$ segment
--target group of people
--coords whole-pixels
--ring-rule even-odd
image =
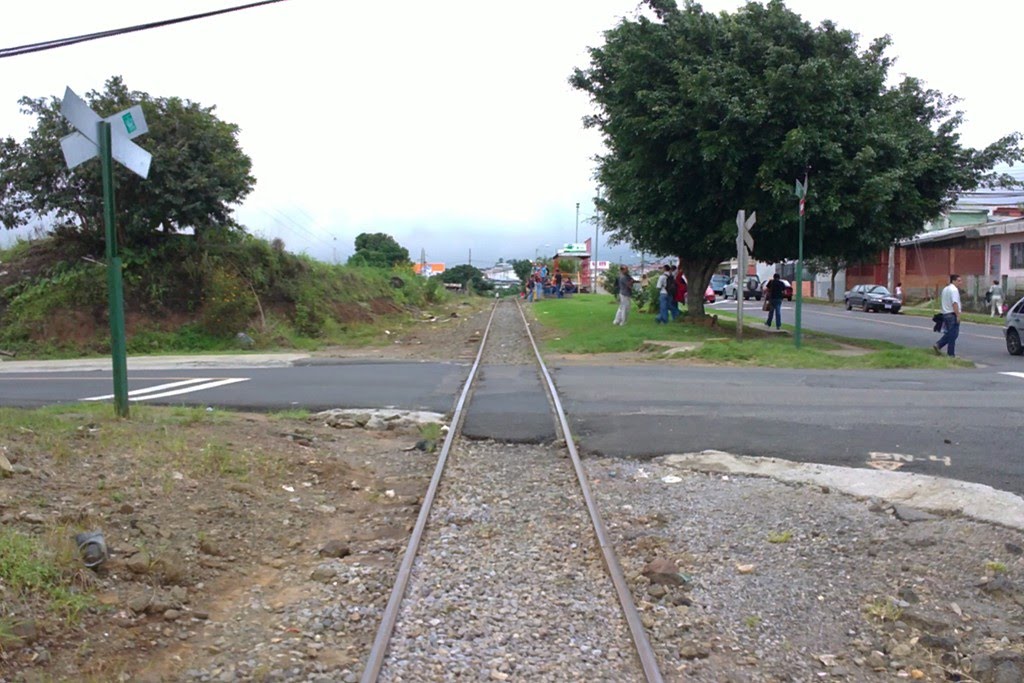
[[[687,283],[680,266],[665,264],[656,284],[659,296],[659,312],[655,322],[659,324],[667,324],[670,316],[674,322],[680,314],[679,304],[686,299]]]
[[[665,265],[658,278],[656,285],[659,296],[659,312],[655,322],[660,324],[668,322],[670,316],[674,321],[680,314],[679,304],[685,300],[687,288],[686,280],[682,273],[682,269],[676,266]],[[634,281],[626,265],[621,265],[617,281],[619,305],[612,324],[625,326],[632,301]]]
[[[540,300],[544,298],[546,290],[550,289],[557,298],[563,298],[565,294],[576,292],[576,286],[568,275],[564,276],[556,266],[553,276],[549,279],[547,266],[539,261],[526,281],[524,296],[527,301]]]

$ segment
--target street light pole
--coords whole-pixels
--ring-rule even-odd
[[[575,232],[575,236],[574,243],[578,243],[579,237],[578,238],[579,219],[579,215],[580,203],[576,201],[576,217]]]

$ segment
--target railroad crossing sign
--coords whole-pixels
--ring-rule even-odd
[[[799,215],[803,216],[805,212],[805,208],[807,189],[807,180],[806,176],[803,184],[798,178],[795,182],[795,195],[799,200]]]
[[[103,192],[103,207],[108,275],[108,295],[110,310],[111,344],[115,408],[118,416],[128,418],[128,402],[122,261],[118,253],[115,219],[113,159],[118,161],[144,179],[148,176],[152,155],[130,140],[149,131],[140,105],[135,105],[104,120],[68,87],[61,105],[61,114],[78,130],[60,140],[65,160],[70,170],[95,156],[100,157]]]
[[[756,211],[751,213],[749,217],[745,217],[745,210],[738,211],[736,220],[738,231],[737,245],[739,249],[740,244],[745,245],[747,251],[752,253],[754,241],[752,236],[749,231],[756,222]]]
[[[77,130],[59,141],[69,170],[99,154],[99,137],[97,124],[104,120],[111,125],[111,153],[113,158],[141,177],[147,178],[152,158],[151,154],[130,140],[149,131],[140,104],[103,119],[95,112],[75,93],[67,87],[61,106],[61,113]]]

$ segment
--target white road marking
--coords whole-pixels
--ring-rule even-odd
[[[1019,378],[1024,379],[1024,372],[1001,372],[1000,374]]]
[[[922,461],[939,462],[947,467],[951,466],[951,458],[947,456],[940,457],[935,455],[930,455],[916,456],[909,454],[882,452],[869,452],[869,460],[866,464],[870,467],[877,469],[889,471],[894,471],[899,469],[906,463],[912,463],[916,461]]]
[[[140,401],[176,395],[204,390],[239,382],[248,381],[250,378],[228,378],[217,380],[210,378],[197,378],[154,386],[127,392],[130,401]],[[79,399],[83,401],[95,401],[108,400],[114,398],[114,394],[90,397]]]

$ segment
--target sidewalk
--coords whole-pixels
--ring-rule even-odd
[[[190,368],[205,368],[209,367],[226,368],[275,367],[289,366],[298,361],[310,358],[309,354],[299,353],[270,353],[266,354],[235,354],[127,357],[127,370]],[[100,358],[53,360],[13,360],[5,358],[0,363],[0,373],[88,371],[111,370],[112,360],[108,357]]]

